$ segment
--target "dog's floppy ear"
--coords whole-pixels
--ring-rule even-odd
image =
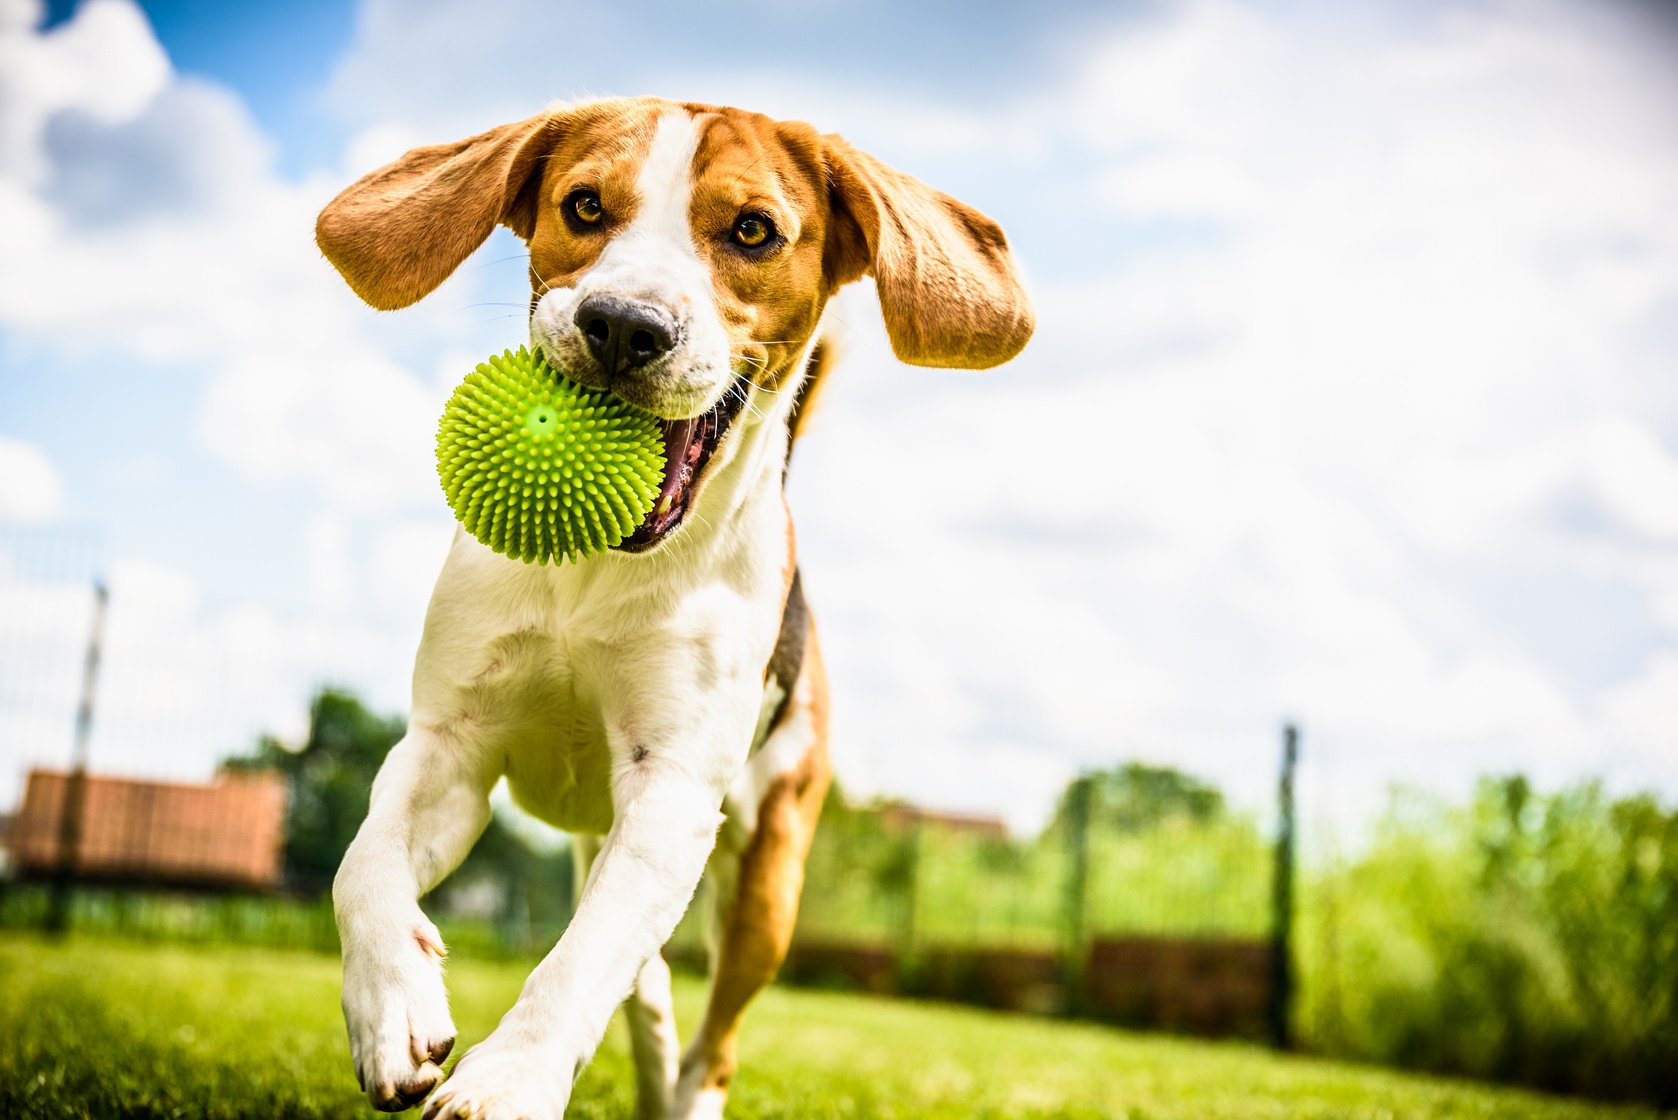
[[[547,112],[454,143],[415,148],[394,162],[359,179],[330,202],[317,218],[316,240],[324,254],[361,298],[381,311],[407,307],[437,287],[501,222],[527,241],[535,229],[537,172],[562,128],[563,113]]]
[[[828,273],[834,286],[872,274],[893,349],[899,360],[916,365],[978,369],[999,365],[1017,355],[1032,335],[1034,317],[1000,226],[979,211],[857,150],[837,136],[825,136],[824,151],[834,222],[828,248]]]

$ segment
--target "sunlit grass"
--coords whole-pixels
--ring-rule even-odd
[[[839,994],[773,989],[751,1011],[730,1115],[737,1118],[808,1117],[903,1118],[1045,1117],[1210,1120],[1267,1118],[1643,1117],[1653,1112],[1597,1106],[1514,1091],[1273,1055],[1258,1048],[1157,1038],[1096,1027]],[[33,1117],[333,1117],[372,1114],[357,1095],[338,1014],[338,962],[324,955],[233,947],[162,946],[84,939],[58,945],[19,935],[0,935],[0,1086],[0,1114]],[[517,994],[528,967],[457,959],[451,963],[450,982],[463,1045],[484,1037]],[[570,1116],[603,1118],[631,1115],[631,1073],[620,1025],[578,1086]],[[678,979],[678,1007],[691,1024],[703,992],[698,979]]]

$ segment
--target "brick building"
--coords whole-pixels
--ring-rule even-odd
[[[80,833],[72,865],[78,879],[224,889],[267,889],[279,885],[283,864],[286,794],[283,778],[273,772],[224,772],[208,785],[159,782],[89,775],[86,779]],[[25,878],[49,876],[59,869],[63,814],[69,779],[63,772],[35,770],[29,774],[22,803],[11,820],[6,839],[11,873]]]

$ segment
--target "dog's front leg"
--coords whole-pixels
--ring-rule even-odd
[[[597,1047],[615,1009],[629,993],[639,970],[670,936],[693,895],[715,841],[724,787],[714,766],[696,767],[672,750],[638,741],[614,745],[614,822],[591,871],[572,921],[557,945],[528,979],[518,1000],[491,1035],[464,1056],[426,1109],[427,1120],[513,1118],[556,1120],[564,1113],[575,1078]],[[739,736],[742,757],[749,731]]]
[[[455,1034],[441,971],[444,946],[436,928],[416,902],[462,860],[491,818],[487,793],[497,777],[467,745],[416,724],[387,756],[374,783],[368,815],[346,853],[333,885],[333,901],[343,950],[344,978],[342,1004],[358,1078],[374,1107],[391,1112],[415,1106],[444,1078],[440,1066],[453,1044]]]

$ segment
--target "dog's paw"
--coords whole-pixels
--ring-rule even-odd
[[[463,1055],[446,1082],[427,1102],[423,1120],[562,1120],[579,1063],[558,1059],[552,1049],[501,1043],[493,1035]]]
[[[374,1107],[384,1111],[400,1111],[415,1106],[444,1081],[441,1065],[454,1044],[455,1035],[442,974],[443,946],[435,927],[421,915],[418,920],[401,925],[388,937],[345,938],[343,1008],[358,1081]]]

